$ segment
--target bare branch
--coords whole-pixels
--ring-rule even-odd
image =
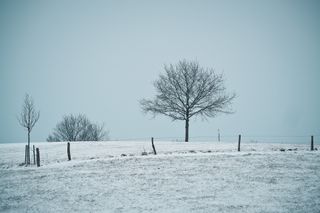
[[[20,116],[17,117],[17,119],[20,125],[28,130],[28,132],[32,132],[31,131],[39,119],[40,115],[40,111],[36,111],[35,108],[33,99],[27,93],[25,96],[24,103],[22,107],[22,112],[21,110]]]

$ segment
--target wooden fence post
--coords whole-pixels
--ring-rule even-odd
[[[315,150],[314,149],[314,140],[312,139],[314,139],[312,135],[311,137],[311,151]]]
[[[27,165],[27,152],[28,148],[26,147],[29,145],[25,145],[25,165]]]
[[[240,133],[238,140],[238,151],[240,151],[240,147],[241,139],[241,135]]]
[[[68,159],[70,162],[71,158],[70,148],[70,144],[68,141],[67,146],[67,151]]]
[[[35,145],[33,145],[33,156],[34,166],[36,164],[35,151]]]
[[[37,167],[40,167],[40,153],[39,148],[36,148],[36,155]]]
[[[153,137],[151,138],[152,146],[154,154],[155,156],[157,154],[154,144],[154,138]]]

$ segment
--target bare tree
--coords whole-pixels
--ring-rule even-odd
[[[108,138],[108,132],[104,130],[104,125],[93,124],[86,116],[82,114],[76,115],[71,114],[63,117],[62,121],[57,124],[52,134],[48,136],[47,140],[48,142],[59,141],[100,141]]]
[[[192,117],[199,116],[205,119],[208,117],[214,117],[219,113],[232,113],[229,107],[232,101],[235,97],[235,94],[227,94],[222,74],[216,74],[213,69],[204,68],[200,67],[198,62],[182,60],[178,64],[174,65],[164,66],[165,74],[161,74],[158,80],[154,82],[157,94],[153,100],[143,99],[140,102],[142,109],[145,113],[151,112],[154,116],[160,114],[170,117],[173,121],[177,120],[181,120],[185,121],[185,142],[189,142],[189,122]]]
[[[82,133],[79,138],[79,141],[100,141],[108,138],[108,132],[104,130],[104,125],[93,124],[89,123],[89,124],[85,126]]]
[[[40,115],[40,111],[36,111],[32,97],[27,94],[26,94],[20,115],[17,117],[19,124],[27,130],[28,134],[27,162],[27,164],[30,164],[30,135],[33,128],[36,123],[39,119]]]

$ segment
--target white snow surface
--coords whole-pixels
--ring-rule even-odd
[[[164,142],[154,141],[158,155],[153,155],[150,142],[114,141],[106,142],[71,142],[71,149],[72,161],[67,161],[66,142],[52,143],[39,143],[33,144],[40,149],[41,161],[41,167],[31,166],[27,167],[20,165],[24,160],[24,144],[0,144],[0,212],[312,212],[320,212],[320,151],[310,151],[309,145],[283,144],[244,143],[241,147],[241,152],[237,152],[237,143],[207,142]],[[147,156],[141,153],[147,151]]]

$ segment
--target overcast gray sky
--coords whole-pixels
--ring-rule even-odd
[[[173,122],[168,118],[160,116],[152,119],[142,113],[138,101],[143,98],[152,98],[155,93],[152,83],[163,70],[163,64],[175,63],[182,59],[197,60],[203,67],[211,67],[225,75],[227,88],[231,92],[236,92],[238,96],[233,105],[235,113],[231,115],[221,115],[204,122],[200,119],[190,122],[190,137],[216,135],[218,127],[223,135],[235,135],[239,133],[251,135],[320,135],[320,1],[301,0],[235,1],[163,1],[49,1],[1,0],[0,8],[0,142],[22,142],[26,140],[26,131],[19,126],[15,116],[20,112],[25,92],[29,93],[34,99],[36,106],[41,112],[41,116],[32,133],[32,140],[37,141],[44,141],[63,115],[71,113],[84,113],[93,121],[105,123],[112,139],[148,137],[184,137],[184,122]]]

